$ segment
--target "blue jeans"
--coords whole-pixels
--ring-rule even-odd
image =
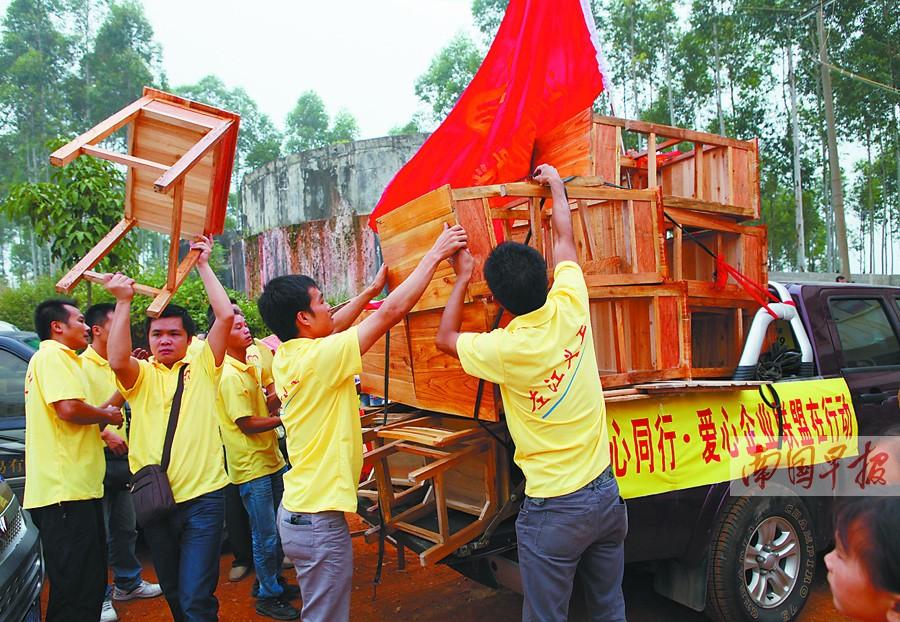
[[[283,592],[283,588],[278,581],[283,555],[277,527],[276,513],[283,494],[283,479],[284,468],[273,474],[260,477],[238,485],[239,492],[250,521],[253,559],[259,586],[258,598],[263,599],[279,597]]]
[[[130,492],[125,489],[106,489],[103,499],[103,508],[106,525],[109,565],[112,570],[115,586],[126,592],[136,589],[141,583],[142,566],[135,553],[135,547],[137,536],[134,508]],[[112,588],[107,588],[107,599],[110,595]]]
[[[214,595],[219,575],[219,563],[224,517],[224,490],[218,490],[178,504],[174,516],[144,528],[144,535],[150,550],[159,581],[175,622],[214,622],[218,620],[218,601]]]
[[[616,622],[625,620],[624,599],[621,586],[624,569],[624,540],[627,533],[627,512],[615,479],[609,468],[593,481],[573,493],[546,499],[526,497],[516,523],[519,564],[524,595],[523,621],[563,622],[567,619],[569,602],[576,572],[584,583],[590,620]]]

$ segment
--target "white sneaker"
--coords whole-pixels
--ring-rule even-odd
[[[162,591],[159,585],[142,580],[139,586],[130,591],[126,591],[122,590],[118,587],[114,587],[112,597],[116,601],[125,601],[140,598],[144,599],[157,597],[161,595]]]
[[[103,602],[100,618],[100,622],[117,622],[119,619],[117,613],[114,608],[112,600],[105,599]]]

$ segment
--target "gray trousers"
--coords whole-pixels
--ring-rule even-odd
[[[627,533],[627,512],[615,479],[608,468],[603,474],[582,488],[570,494],[546,499],[526,497],[516,523],[519,564],[524,594],[523,621],[528,622],[565,622],[576,572],[584,584],[589,618],[594,621],[616,622],[625,620],[624,598],[621,587],[624,569],[624,540]]]
[[[278,512],[278,528],[284,553],[294,564],[301,592],[302,603],[301,620],[305,622],[347,622],[350,618],[350,601],[353,567],[353,552],[349,528],[343,512],[329,511],[314,513],[293,513],[280,506]]]

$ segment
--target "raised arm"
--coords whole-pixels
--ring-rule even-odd
[[[333,333],[340,332],[350,327],[368,303],[383,290],[386,282],[387,272],[387,266],[383,264],[372,283],[365,290],[355,297],[350,300],[333,314]]]
[[[118,380],[127,389],[133,387],[138,377],[140,369],[137,359],[131,357],[132,343],[130,325],[130,308],[134,293],[134,280],[120,273],[106,275],[104,288],[116,298],[116,305],[112,320],[108,339],[107,352],[108,361]]]
[[[440,262],[466,246],[467,234],[459,224],[449,227],[445,224],[444,230],[410,275],[393,291],[386,298],[380,308],[361,322],[358,329],[358,335],[361,353],[365,353],[382,336],[393,326],[406,316],[422,295]]]
[[[445,353],[458,358],[458,354],[456,345],[460,332],[466,289],[471,278],[475,260],[467,249],[462,249],[450,260],[457,277],[454,286],[443,311],[436,338],[436,344],[438,349]]]
[[[234,320],[234,311],[228,295],[209,265],[209,259],[212,248],[211,239],[205,236],[201,236],[190,245],[192,250],[198,249],[201,251],[197,264],[197,270],[204,285],[210,305],[216,318],[207,336],[207,341],[214,356],[216,365],[221,365],[225,357],[227,340]]]
[[[568,203],[564,185],[556,169],[548,164],[542,164],[535,169],[533,178],[540,183],[550,187],[553,204],[551,219],[551,226],[553,238],[553,255],[555,264],[565,261],[578,261],[571,216],[571,210]]]

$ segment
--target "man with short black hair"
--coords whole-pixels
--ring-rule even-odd
[[[119,407],[107,404],[95,407],[89,403],[77,350],[87,346],[87,326],[74,301],[65,298],[43,301],[35,310],[35,328],[41,340],[39,349],[30,360],[25,378],[26,450],[26,479],[24,503],[39,528],[50,591],[46,618],[48,622],[96,622],[100,618],[106,585],[106,542],[101,500],[105,467],[99,425],[121,425],[122,417]]]
[[[250,522],[252,538],[252,553],[257,582],[256,593],[258,614],[280,620],[292,620],[299,617],[299,611],[287,602],[300,593],[296,587],[287,585],[281,578],[282,550],[277,528],[276,513],[283,494],[283,476],[285,462],[280,450],[275,429],[281,425],[280,418],[269,414],[264,393],[259,380],[259,371],[248,359],[247,350],[254,340],[239,308],[235,304],[235,320],[227,342],[227,352],[220,381],[217,407],[229,478],[236,487]]]
[[[576,569],[590,587],[586,592],[591,618],[613,622],[626,620],[621,586],[628,515],[610,466],[605,407],[594,350],[588,291],[577,257],[570,211],[563,184],[555,168],[545,164],[535,169],[534,180],[551,186],[554,282],[548,293],[545,259],[534,248],[513,242],[502,243],[489,256],[484,265],[485,278],[495,299],[515,317],[506,327],[482,334],[460,332],[463,306],[475,259],[463,250],[452,262],[458,277],[444,310],[436,339],[439,350],[459,358],[467,374],[499,384],[508,428],[516,447],[514,458],[526,477],[525,498],[516,523],[518,555],[524,596],[523,620],[566,620]]]
[[[228,335],[234,319],[233,309],[226,293],[208,264],[212,241],[202,236],[190,246],[201,253],[196,266],[217,318],[207,337],[190,359],[186,360],[188,345],[197,329],[186,309],[170,303],[158,317],[147,319],[149,345],[154,361],[140,361],[131,356],[130,311],[135,282],[123,274],[107,275],[105,287],[117,299],[108,345],[108,360],[116,375],[118,388],[132,407],[129,455],[130,468],[135,473],[145,466],[160,464],[167,427],[179,377],[183,373],[183,394],[166,474],[177,506],[173,516],[141,527],[151,552],[159,581],[175,621],[213,621],[218,619],[218,603],[214,595],[219,573],[219,556],[224,515],[224,498],[222,490],[228,482],[224,467],[224,458],[214,405]]]
[[[118,619],[112,600],[129,600],[137,598],[153,598],[162,594],[159,585],[142,580],[142,566],[135,553],[137,535],[134,509],[128,485],[130,480],[127,437],[127,422],[117,426],[107,426],[100,434],[106,446],[104,450],[106,468],[103,503],[104,517],[106,525],[109,566],[112,570],[114,583],[107,591],[100,622],[112,622]],[[89,403],[99,403],[116,395],[115,406],[124,402],[117,389],[115,375],[107,360],[107,343],[115,305],[111,303],[96,303],[85,311],[85,321],[90,330],[91,342],[80,357]]]
[[[303,602],[301,619],[305,622],[343,622],[349,619],[353,556],[349,530],[344,513],[357,511],[357,487],[362,466],[362,436],[355,376],[361,372],[361,356],[412,309],[430,282],[438,265],[466,244],[468,238],[460,225],[446,228],[407,279],[388,295],[379,308],[355,326],[349,326],[384,285],[384,270],[372,286],[333,314],[316,282],[308,276],[296,275],[277,277],[267,283],[257,303],[263,319],[282,341],[272,362],[275,386],[283,405],[282,420],[286,428],[290,470],[284,475],[284,496],[277,518],[284,552],[295,565]]]

